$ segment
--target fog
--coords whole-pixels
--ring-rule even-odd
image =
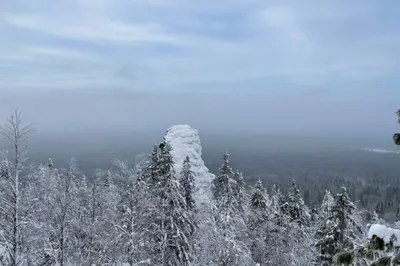
[[[363,93],[360,98],[355,92],[321,90],[315,91],[302,90],[289,92],[275,92],[266,90],[262,92],[196,92],[174,91],[164,92],[160,91],[142,92],[131,90],[88,89],[84,90],[75,90],[3,91],[0,100],[0,118],[3,122],[16,107],[23,112],[26,122],[34,123],[38,134],[57,134],[82,132],[86,135],[108,133],[120,134],[134,132],[161,134],[170,126],[176,124],[188,124],[204,133],[221,134],[275,134],[313,136],[327,136],[341,138],[367,138],[382,139],[389,138],[397,129],[395,114],[397,103],[392,95],[383,96],[377,93]]]

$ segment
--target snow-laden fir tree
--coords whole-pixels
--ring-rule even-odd
[[[355,247],[353,250],[343,251],[334,256],[334,260],[336,265],[369,266],[385,266],[400,265],[400,255],[399,251],[400,245],[399,238],[400,240],[400,231],[395,229],[389,228],[381,224],[374,224],[368,229],[367,242],[362,245]]]
[[[237,198],[238,208],[242,210],[244,209],[244,206],[243,206],[247,199],[246,194],[246,190],[245,186],[246,186],[243,176],[242,172],[241,172],[238,170],[236,170],[233,175],[233,177],[232,177],[236,184],[235,183],[234,189],[235,197]]]
[[[162,252],[163,256],[163,265],[168,266],[181,266],[190,265],[193,260],[194,253],[193,248],[193,241],[192,236],[195,230],[195,225],[193,219],[193,215],[188,210],[184,196],[181,192],[181,188],[176,175],[172,174],[169,178],[166,179],[165,190],[165,197],[162,204],[163,218],[161,227],[164,232],[163,244],[163,248]]]
[[[262,181],[259,179],[256,183],[254,187],[251,195],[251,199],[250,206],[252,211],[255,212],[259,212],[264,215],[261,216],[267,215],[268,201],[267,193],[264,187],[263,186]]]
[[[296,184],[294,180],[293,181],[288,193],[286,203],[283,208],[290,218],[292,222],[296,222],[300,227],[309,226],[311,217],[308,208],[305,204],[299,189],[298,189]]]
[[[318,219],[319,221],[324,222],[331,217],[332,210],[334,203],[334,199],[329,190],[325,190],[325,193],[320,207],[318,213]]]
[[[116,218],[113,222],[116,232],[115,238],[111,242],[111,249],[115,255],[115,260],[118,264],[122,264],[126,263],[131,266],[138,265],[143,261],[143,265],[151,265],[149,258],[149,254],[150,246],[148,236],[145,231],[148,227],[150,221],[146,215],[149,209],[153,208],[152,202],[148,200],[149,196],[147,180],[148,181],[150,177],[149,172],[143,171],[146,167],[146,159],[142,157],[137,157],[133,167],[129,166],[127,162],[118,160],[114,162],[118,170],[110,175],[120,184],[118,188],[118,196],[116,214]]]
[[[235,189],[236,183],[233,179],[233,173],[232,169],[229,164],[229,155],[226,151],[223,157],[223,163],[220,169],[220,175],[216,177],[213,181],[213,196],[216,202],[218,207],[225,205],[233,206],[232,205],[237,206],[237,202],[232,202],[236,200],[235,195]]]
[[[251,257],[251,254],[248,248],[249,240],[246,230],[246,223],[243,217],[243,213],[239,206],[240,206],[240,201],[236,188],[237,182],[233,178],[233,174],[232,169],[229,164],[229,155],[226,151],[223,157],[223,163],[220,169],[220,175],[213,180],[213,196],[215,204],[214,215],[216,229],[216,240],[219,244],[217,247],[217,258],[213,260],[216,261],[216,265],[254,265],[254,262]]]
[[[71,262],[71,258],[76,258],[77,254],[76,252],[79,245],[76,244],[80,242],[80,235],[77,235],[80,223],[79,219],[81,214],[80,196],[83,188],[81,184],[84,184],[84,177],[78,169],[76,160],[74,158],[70,161],[67,169],[61,169],[60,174],[55,176],[56,178],[55,189],[49,192],[49,200],[54,204],[51,216],[53,227],[50,232],[50,236],[53,248],[57,256],[56,259],[57,263],[61,266],[67,265],[68,262]]]
[[[291,250],[291,240],[290,233],[291,227],[289,223],[290,219],[282,210],[282,205],[285,203],[281,192],[274,184],[271,191],[270,201],[267,205],[267,210],[269,210],[268,221],[264,228],[264,231],[259,234],[265,236],[265,248],[263,251],[263,258],[267,259],[260,265],[277,265],[288,266],[294,263],[290,250]]]
[[[148,168],[151,177],[148,181],[149,199],[151,206],[145,211],[144,216],[147,220],[148,226],[145,230],[148,242],[150,265],[174,266],[183,265],[188,265],[192,262],[194,254],[192,236],[195,229],[195,223],[193,220],[192,210],[187,208],[184,192],[180,184],[179,176],[175,173],[174,166],[174,162],[171,153],[172,147],[165,139],[159,146],[159,152],[156,160],[152,160]]]
[[[270,203],[271,215],[274,219],[276,224],[279,225],[283,224],[282,223],[281,218],[283,214],[281,205],[284,201],[283,199],[283,195],[280,190],[281,189],[277,188],[275,184],[272,186],[271,195],[271,201]]]
[[[110,263],[114,261],[114,254],[113,249],[115,246],[114,239],[116,235],[116,229],[115,225],[116,219],[116,204],[119,198],[112,181],[110,172],[99,169],[97,169],[91,182],[80,189],[81,194],[80,197],[81,214],[79,227],[76,231],[80,233],[80,256],[79,261],[84,264],[91,265]]]
[[[0,179],[0,228],[1,232],[0,239],[0,246],[4,246],[6,254],[3,257],[3,264],[7,266],[19,266],[22,262],[22,252],[24,248],[24,235],[22,233],[27,222],[24,218],[27,205],[24,198],[23,175],[24,164],[26,157],[26,142],[30,133],[32,132],[32,126],[24,123],[21,112],[16,110],[7,120],[3,126],[0,126],[0,133],[8,142],[11,145],[10,160],[5,157],[2,164],[2,171]]]
[[[183,188],[183,193],[186,203],[186,207],[189,209],[193,209],[194,207],[195,202],[193,196],[195,184],[194,176],[192,171],[191,168],[191,164],[189,156],[186,156],[182,166],[182,170],[180,176],[180,183],[182,190]]]
[[[268,197],[265,189],[262,184],[262,180],[258,180],[253,188],[250,200],[250,213],[248,219],[248,226],[250,241],[250,249],[252,256],[253,260],[260,265],[265,265],[269,259],[267,256],[267,252],[268,248],[270,248],[267,244],[267,239],[270,228],[268,219],[269,217],[269,206]]]
[[[286,199],[282,206],[282,211],[290,219],[286,229],[288,236],[286,241],[288,242],[291,250],[292,261],[296,261],[296,265],[310,265],[314,255],[312,233],[310,226],[310,218],[311,218],[308,207],[305,204],[299,189],[294,180],[289,190]],[[285,223],[281,226],[285,227]]]
[[[315,233],[315,237],[318,241],[317,244],[315,256],[314,261],[313,259],[315,265],[323,265],[324,263],[329,265],[330,261],[325,259],[326,249],[327,247],[322,246],[318,244],[321,237],[323,238],[327,237],[323,233],[331,224],[330,220],[332,216],[332,210],[334,203],[334,199],[329,190],[325,190],[325,193],[320,207],[318,213],[318,220],[316,226]]]
[[[332,212],[330,216],[320,227],[316,235],[317,240],[315,246],[319,252],[318,259],[319,265],[332,265],[334,255],[340,251],[347,251],[353,249],[358,238],[357,233],[362,233],[361,228],[358,224],[355,215],[356,207],[347,194],[346,188],[342,187],[341,191],[335,196],[335,201],[331,211]]]

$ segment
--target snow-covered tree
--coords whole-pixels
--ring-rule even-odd
[[[224,161],[220,169],[220,175],[213,180],[213,195],[216,206],[214,211],[215,223],[217,226],[217,235],[220,245],[218,248],[218,252],[217,265],[254,265],[254,261],[252,260],[248,246],[248,236],[246,233],[246,225],[240,205],[236,188],[237,182],[233,178],[233,173],[229,163],[229,154],[226,152],[223,157]]]
[[[395,133],[393,136],[394,143],[397,145],[400,145],[400,133]],[[400,123],[400,108],[396,113],[398,118],[398,122]]]
[[[174,266],[177,265],[189,265],[193,260],[193,245],[192,236],[195,230],[195,223],[193,220],[192,209],[187,208],[186,200],[186,196],[192,197],[192,195],[187,195],[180,185],[180,179],[174,169],[174,162],[171,153],[172,147],[165,139],[159,146],[159,151],[154,150],[148,165],[145,171],[150,178],[145,179],[148,190],[148,206],[141,217],[145,217],[147,225],[144,229],[146,242],[146,246],[148,250],[148,257],[152,265]]]
[[[263,186],[261,180],[258,180],[255,185],[252,192],[251,196],[250,205],[250,214],[248,220],[248,225],[250,241],[250,248],[253,260],[260,265],[265,265],[269,258],[267,256],[267,250],[270,248],[267,244],[267,239],[270,228],[269,227],[269,205],[266,191]]]
[[[323,198],[322,203],[319,209],[318,216],[318,220],[322,222],[324,222],[331,217],[332,210],[334,203],[334,199],[329,190],[325,190],[325,193]]]
[[[137,265],[152,265],[149,260],[149,243],[147,238],[146,230],[150,221],[146,215],[148,210],[153,207],[152,202],[148,200],[149,196],[148,191],[148,185],[146,182],[150,176],[145,176],[144,168],[146,167],[146,159],[142,157],[137,157],[134,166],[129,166],[128,163],[118,160],[115,163],[119,170],[111,174],[118,180],[120,184],[118,192],[116,219],[112,222],[117,230],[115,238],[111,242],[114,246],[113,251],[117,262],[122,264],[127,262],[130,266]]]
[[[193,242],[191,237],[194,233],[195,229],[195,225],[191,213],[187,210],[186,201],[181,191],[179,181],[174,173],[166,179],[165,190],[165,198],[163,199],[162,206],[163,216],[161,228],[164,233],[162,254],[163,254],[163,265],[168,266],[189,265],[193,260]]]
[[[52,218],[51,222],[53,226],[50,235],[52,245],[57,257],[56,258],[57,263],[61,266],[66,265],[71,259],[76,257],[77,240],[76,233],[77,233],[76,229],[79,228],[79,217],[81,209],[80,202],[80,191],[84,176],[82,174],[78,169],[76,159],[73,158],[66,169],[61,169],[60,174],[56,175],[56,180],[55,189],[49,195],[53,203]]]
[[[235,182],[234,190],[235,196],[237,199],[238,208],[243,210],[244,206],[243,206],[247,199],[246,190],[245,186],[246,186],[243,176],[242,172],[241,172],[238,170],[236,170],[233,175],[233,177],[232,177]]]
[[[236,205],[235,199],[235,187],[236,185],[233,179],[233,173],[232,169],[229,164],[229,155],[226,151],[223,157],[223,163],[220,169],[220,175],[216,177],[213,181],[213,196],[216,203],[218,207],[225,205],[231,206],[232,205]]]
[[[50,237],[50,233],[52,229],[52,225],[51,223],[53,207],[55,204],[51,196],[55,188],[55,183],[56,179],[55,175],[59,175],[58,169],[54,169],[54,164],[51,159],[49,159],[47,165],[39,165],[28,177],[26,191],[26,195],[30,201],[26,219],[30,221],[25,228],[26,239],[28,248],[23,252],[30,258],[25,262],[29,265],[45,265],[55,263],[55,253],[51,244]]]
[[[187,208],[189,209],[193,209],[195,204],[195,202],[193,196],[195,184],[193,173],[191,170],[191,165],[189,156],[187,156],[184,161],[183,164],[180,179],[180,183],[182,190],[183,188],[183,193],[186,203]]]
[[[97,169],[90,183],[82,186],[80,190],[81,194],[79,195],[81,212],[79,226],[76,230],[80,239],[79,244],[81,257],[79,259],[80,262],[88,265],[95,265],[113,262],[114,251],[112,252],[115,244],[113,241],[116,235],[115,221],[116,219],[116,204],[119,198],[112,181],[111,172]]]
[[[289,190],[286,203],[283,208],[290,218],[292,222],[296,222],[300,227],[309,226],[311,217],[308,208],[305,204],[299,189],[298,189],[296,184],[294,180]]]
[[[335,255],[334,260],[336,265],[372,266],[383,266],[400,265],[400,255],[399,251],[400,245],[399,238],[400,240],[400,230],[389,228],[381,224],[374,224],[369,228],[367,237],[368,241],[362,245],[358,246],[351,250],[343,251]]]
[[[310,224],[311,216],[308,209],[294,180],[281,207],[283,214],[284,214],[283,219],[287,217],[289,218],[289,223],[281,223],[281,226],[284,227],[287,233],[287,238],[286,240],[290,247],[291,253],[291,260],[296,261],[296,265],[310,265],[314,255],[313,250],[312,232],[311,231]]]
[[[331,211],[332,212],[329,218],[322,224],[321,224],[316,236],[317,238],[316,247],[319,252],[318,259],[317,261],[322,265],[331,265],[333,262],[333,256],[340,251],[347,251],[353,249],[357,239],[357,233],[361,233],[361,228],[358,224],[355,216],[356,207],[347,194],[346,188],[342,187],[341,191],[335,197],[335,201]]]
[[[5,266],[19,266],[22,262],[22,256],[21,251],[23,248],[24,243],[22,231],[27,221],[24,220],[24,209],[27,203],[23,201],[24,189],[22,185],[23,164],[26,158],[26,142],[30,133],[32,132],[32,126],[24,123],[21,112],[16,110],[7,120],[3,126],[0,126],[0,133],[11,145],[10,160],[4,158],[2,165],[2,171],[0,179],[0,234],[0,245],[6,248],[6,254],[3,258]]]

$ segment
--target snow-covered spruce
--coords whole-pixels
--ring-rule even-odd
[[[337,265],[353,265],[359,266],[363,265],[380,266],[400,265],[400,255],[399,251],[400,243],[400,230],[387,227],[381,224],[374,224],[370,226],[367,237],[368,242],[349,251],[345,251],[338,253],[335,257],[335,261]]]

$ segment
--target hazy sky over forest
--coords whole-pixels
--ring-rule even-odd
[[[218,130],[243,129],[272,132],[338,134],[383,136],[397,129],[394,113],[399,104],[400,92],[400,54],[399,1],[340,0],[334,1],[306,0],[302,1],[228,0],[145,0],[40,0],[0,0],[0,119],[19,106],[28,118],[44,129],[61,128],[115,127],[160,129],[174,123],[190,123],[197,127]]]

